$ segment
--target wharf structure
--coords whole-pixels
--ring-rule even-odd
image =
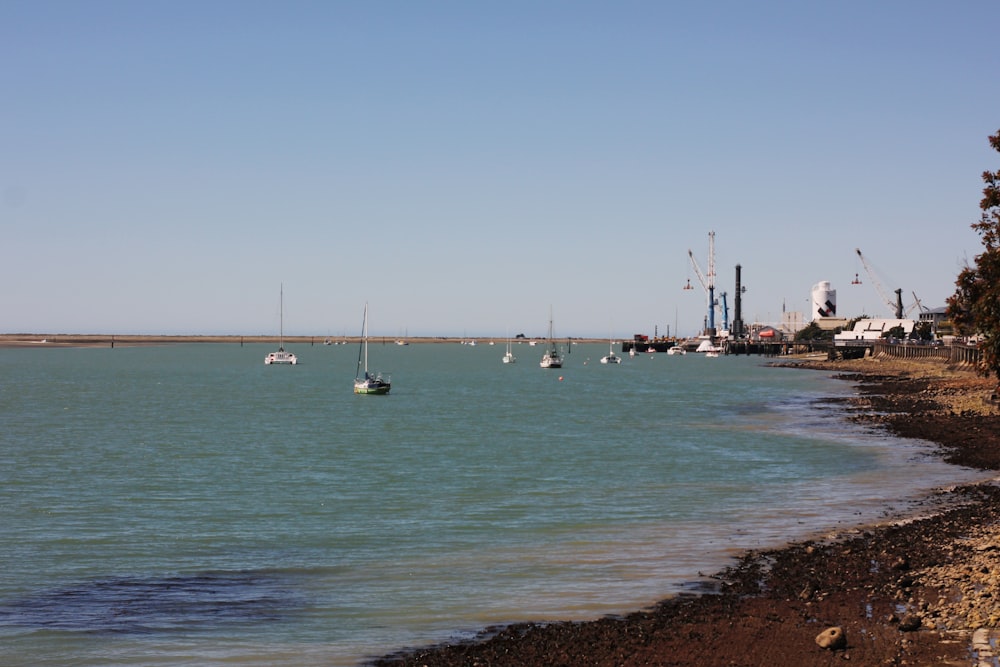
[[[641,334],[635,334],[632,340],[623,340],[621,346],[621,351],[626,354],[632,351],[637,353],[650,352],[666,352],[671,348],[683,343],[674,337],[651,337]]]

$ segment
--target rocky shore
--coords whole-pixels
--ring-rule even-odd
[[[945,490],[926,500],[919,515],[777,549],[747,552],[733,566],[715,575],[716,589],[699,595],[683,595],[664,600],[652,609],[596,621],[543,624],[527,623],[487,629],[474,641],[405,651],[372,661],[377,667],[598,666],[721,666],[798,667],[805,665],[997,665],[991,654],[1000,630],[1000,485],[988,483]],[[851,402],[851,418],[905,437],[917,437],[937,443],[941,457],[955,464],[985,470],[1000,470],[1000,413],[991,398],[995,382],[964,370],[947,368],[940,360],[904,361],[865,359],[839,362],[800,361],[801,366],[825,369],[858,387]]]

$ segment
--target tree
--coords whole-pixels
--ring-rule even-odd
[[[914,328],[914,334],[917,339],[924,341],[932,341],[934,338],[934,331],[931,322],[923,321],[918,323]]]
[[[900,325],[896,325],[883,333],[881,337],[885,339],[890,339],[901,340],[905,338],[905,332],[904,327]]]
[[[956,291],[948,300],[948,314],[952,319],[957,332],[962,335],[977,334],[981,336],[978,346],[982,355],[979,370],[982,375],[995,374],[1000,381],[1000,170],[995,172],[985,171],[982,176],[985,185],[980,206],[982,213],[979,221],[970,225],[980,236],[984,248],[983,252],[975,257],[975,265],[964,267],[956,281]],[[989,137],[990,145],[1000,153],[1000,129],[997,134]]]
[[[821,329],[815,321],[811,321],[807,326],[795,333],[794,340],[800,342],[805,342],[817,340],[831,340],[834,332]]]

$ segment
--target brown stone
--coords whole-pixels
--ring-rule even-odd
[[[840,649],[845,647],[847,642],[845,633],[842,628],[838,626],[834,626],[826,629],[816,637],[816,643],[822,648],[832,650]]]

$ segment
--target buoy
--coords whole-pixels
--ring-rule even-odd
[[[563,376],[559,376],[558,380],[561,381],[563,381]]]

